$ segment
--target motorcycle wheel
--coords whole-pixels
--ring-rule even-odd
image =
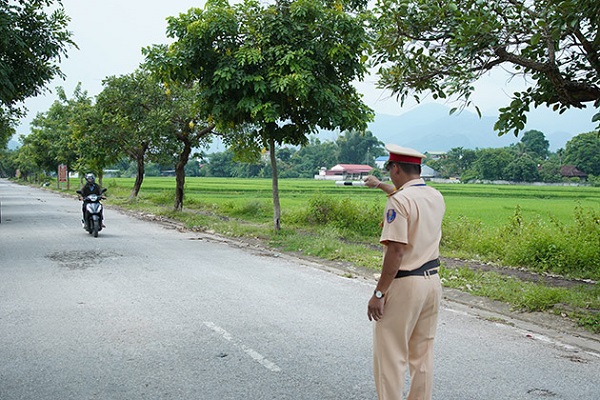
[[[98,237],[99,227],[99,222],[98,220],[94,220],[93,223],[93,229],[92,227],[93,235],[94,237]]]

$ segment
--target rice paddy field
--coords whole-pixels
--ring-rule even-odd
[[[524,218],[537,217],[549,221],[554,219],[563,223],[573,222],[574,216],[574,208],[579,206],[585,209],[600,211],[600,188],[579,186],[530,186],[508,185],[458,184],[440,184],[429,184],[441,191],[445,198],[447,207],[446,218],[452,220],[461,217],[474,221],[480,221],[484,226],[492,228],[503,225],[515,212],[518,205]],[[257,202],[264,204],[267,210],[272,204],[271,179],[200,178],[186,178],[184,207],[192,207],[199,204],[216,206],[231,203]],[[327,196],[336,199],[350,199],[359,205],[363,202],[381,207],[382,213],[386,198],[382,192],[364,187],[337,186],[334,181],[321,181],[305,179],[283,179],[278,182],[283,215],[305,207],[310,199],[315,196]],[[165,204],[170,204],[174,195],[175,179],[164,177],[149,177],[144,180],[139,198],[165,197]],[[133,178],[108,178],[102,183],[110,188],[118,188],[120,192],[127,192],[133,185]]]

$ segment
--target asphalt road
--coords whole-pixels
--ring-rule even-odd
[[[309,262],[259,248],[238,246],[212,236],[182,231],[122,214],[105,202],[106,229],[95,239],[80,227],[81,204],[73,198],[0,180],[0,400],[62,400],[213,399],[376,400],[371,365],[371,326],[365,310],[375,282],[368,279],[350,279]],[[600,354],[534,326],[523,327],[491,314],[483,318],[474,308],[445,300],[437,340],[434,400],[550,399],[600,400]]]

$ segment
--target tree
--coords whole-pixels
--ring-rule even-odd
[[[70,121],[69,126],[77,157],[75,164],[69,164],[72,169],[78,171],[80,178],[84,177],[86,173],[91,172],[96,173],[100,185],[102,185],[103,175],[103,170],[109,165],[118,161],[122,156],[119,147],[116,147],[115,143],[108,140],[104,137],[105,129],[104,118],[99,107],[93,103],[91,98],[83,97],[73,105],[70,112]]]
[[[0,177],[5,178],[14,177],[16,172],[16,165],[15,160],[17,155],[17,151],[4,149],[0,148]]]
[[[376,18],[372,25],[376,34],[374,48],[375,63],[379,63],[380,84],[398,95],[402,103],[413,91],[418,102],[420,93],[432,93],[434,99],[455,95],[463,101],[462,107],[471,105],[470,96],[474,90],[473,82],[492,69],[501,68],[511,71],[513,75],[523,75],[535,85],[515,94],[512,101],[507,107],[501,108],[495,127],[501,135],[513,131],[515,135],[524,129],[527,113],[531,106],[546,105],[561,113],[570,108],[583,108],[590,102],[595,108],[600,108],[600,3],[596,0],[495,0],[489,1],[473,0],[451,1],[409,0],[378,0],[374,11]],[[600,122],[600,112],[592,120]]]
[[[541,132],[536,130],[530,130],[525,132],[524,133],[520,142],[523,143],[526,152],[540,159],[540,160],[544,160],[548,157],[549,153],[549,141],[545,139],[545,135]]]
[[[63,76],[58,65],[62,56],[66,56],[66,46],[75,45],[67,28],[69,17],[65,14],[61,1],[43,0],[0,0],[0,147],[4,147],[14,132],[14,124],[24,111],[18,104],[41,93],[47,83],[57,76]],[[51,6],[55,9],[51,12],[45,9]]]
[[[540,180],[543,182],[551,183],[554,182],[560,182],[562,178],[560,171],[561,167],[559,158],[555,153],[546,160],[541,163],[539,170]]]
[[[536,161],[528,154],[524,154],[514,159],[504,168],[503,174],[505,179],[517,182],[534,182],[539,180],[538,165]]]
[[[346,132],[335,141],[338,146],[339,155],[338,158],[342,163],[353,164],[361,164],[374,165],[374,159],[380,155],[386,154],[382,142],[378,139],[369,131],[363,133],[352,130]]]
[[[280,214],[276,146],[284,144],[301,145],[308,141],[307,136],[318,129],[365,130],[367,122],[372,118],[372,112],[362,101],[352,82],[364,76],[367,39],[362,19],[352,15],[326,0],[280,0],[264,6],[257,1],[248,0],[231,7],[225,0],[209,0],[204,9],[192,9],[176,18],[168,18],[167,34],[177,40],[170,46],[157,46],[145,50],[149,64],[154,70],[175,81],[196,81],[200,87],[200,103],[215,120],[219,132],[235,134],[225,138],[226,143],[255,155],[264,148],[268,149],[271,163],[275,229],[280,230]]]
[[[321,142],[319,139],[311,138],[309,144],[301,147],[298,152],[292,155],[290,160],[298,174],[299,177],[310,178],[319,173],[320,168],[329,168],[339,163],[339,153],[337,144],[330,141]]]
[[[171,157],[176,150],[172,143],[165,139],[164,130],[170,114],[166,115],[165,106],[166,98],[164,88],[147,73],[139,70],[131,74],[107,77],[103,82],[104,88],[97,98],[96,106],[102,121],[95,131],[97,145],[103,147],[115,161],[124,154],[137,164],[136,179],[130,195],[130,199],[137,197],[144,178],[145,163],[147,159],[158,161],[167,154]]]
[[[207,176],[220,177],[229,177],[233,176],[233,167],[235,163],[233,162],[234,154],[230,151],[223,151],[225,152],[214,153],[209,156],[209,163],[205,167],[207,171]]]
[[[16,151],[16,154],[14,158],[15,176],[20,179],[28,180],[31,175],[39,173],[41,170],[40,166],[35,163],[36,152],[34,146],[31,146],[24,143],[25,138],[23,135],[19,138],[22,144]]]
[[[425,159],[427,165],[436,170],[443,176],[447,178],[454,177],[461,177],[462,174],[470,168],[477,158],[476,151],[469,149],[465,149],[461,147],[449,149],[445,156],[437,160],[431,160]]]
[[[511,150],[507,148],[491,148],[487,149],[483,149],[478,152],[478,157],[473,166],[477,173],[477,178],[485,180],[503,180],[507,178],[504,172],[506,168],[513,160],[515,156]]]
[[[566,144],[564,156],[564,164],[574,165],[583,172],[597,176],[600,176],[600,138],[597,133],[593,132],[578,135],[574,137]]]
[[[57,171],[58,164],[66,164],[70,170],[74,170],[81,161],[80,152],[80,139],[76,134],[76,127],[82,115],[82,110],[90,108],[92,100],[85,91],[81,89],[81,85],[77,85],[71,98],[68,98],[61,86],[56,89],[58,98],[45,113],[38,113],[31,123],[31,133],[21,138],[23,145],[27,150],[24,154],[28,154],[31,158],[31,162],[37,166],[40,171],[51,172]]]
[[[176,156],[175,167],[176,186],[175,190],[174,211],[183,210],[186,169],[194,148],[209,144],[214,125],[206,122],[200,115],[196,100],[199,96],[198,87],[194,84],[162,83],[158,77],[143,69],[129,75],[107,79],[107,87],[99,97],[99,104],[105,113],[106,126],[115,140],[138,165],[138,171],[131,198],[137,196],[143,180],[146,155],[153,161],[171,163],[172,156]]]
[[[168,124],[164,127],[163,135],[168,135],[175,139],[178,143],[177,156],[177,160],[175,168],[176,184],[174,210],[179,211],[183,210],[185,178],[186,174],[185,170],[190,158],[193,148],[210,143],[210,139],[215,125],[207,122],[197,114],[197,108],[195,99],[199,96],[197,85],[193,84],[183,85],[174,84],[167,87],[166,95],[167,99],[164,112],[163,121]]]

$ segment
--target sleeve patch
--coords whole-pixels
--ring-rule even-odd
[[[388,209],[386,213],[386,219],[387,223],[391,223],[395,220],[396,216],[397,215],[395,210],[393,209]]]

